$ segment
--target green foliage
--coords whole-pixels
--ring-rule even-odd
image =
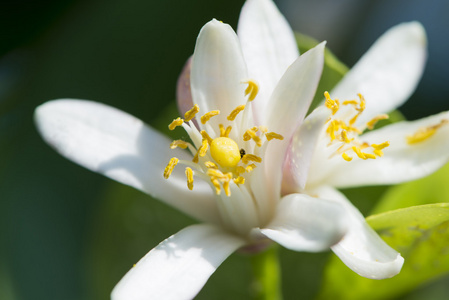
[[[359,276],[346,267],[336,256],[332,257],[326,269],[322,292],[318,299],[327,299],[331,294],[333,299],[391,299],[412,290],[419,285],[437,278],[449,272],[449,203],[435,203],[449,200],[449,187],[446,183],[449,173],[449,163],[435,173],[425,178],[393,187],[387,191],[373,210],[377,214],[367,218],[367,222],[375,229],[388,244],[401,253],[405,260],[403,268],[400,274],[392,278],[378,281],[364,278]]]
[[[324,98],[323,94],[325,91],[329,91],[341,80],[344,75],[348,70],[347,66],[340,62],[332,52],[327,48],[325,50],[324,64],[322,76],[319,83],[315,97],[310,108],[309,112],[313,110]],[[319,44],[318,41],[306,35],[298,33],[295,33],[296,40],[301,54],[303,53]]]

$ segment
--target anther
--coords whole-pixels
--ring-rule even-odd
[[[368,129],[370,130],[374,129],[374,127],[378,121],[387,119],[390,117],[386,114],[382,114],[373,118],[373,119],[366,123]]]
[[[329,93],[327,91],[323,93],[326,99],[325,102],[325,106],[328,108],[332,110],[332,115],[336,115],[335,114],[339,109],[339,103],[338,99],[332,100]]]
[[[283,140],[284,138],[283,136],[274,132],[269,132],[271,133],[266,133],[265,135],[268,141],[272,140],[273,139]]]
[[[248,84],[248,86],[245,91],[245,96],[249,95],[248,99],[249,101],[253,101],[257,95],[259,90],[259,87],[257,83],[253,80],[249,80],[244,82],[242,82]]]
[[[170,123],[168,127],[169,129],[170,130],[174,130],[177,126],[181,126],[184,122],[184,120],[179,117],[178,118],[173,120],[171,124]]]
[[[211,118],[219,114],[221,112],[218,110],[214,110],[209,112],[208,112],[201,117],[200,119],[202,124],[206,124],[210,119]]]
[[[341,136],[344,142],[347,143],[349,143],[355,138],[349,139],[347,135],[347,131],[346,130],[342,130],[341,132]]]
[[[239,113],[245,109],[245,105],[240,105],[236,107],[227,118],[227,120],[232,121],[234,121],[236,117]]]
[[[185,172],[187,179],[187,185],[190,191],[191,190],[193,189],[193,172],[191,168],[189,167],[187,167],[185,171]]]
[[[205,166],[208,168],[218,169],[217,165],[214,163],[210,161],[206,161],[208,162],[205,162]]]
[[[177,164],[179,161],[179,159],[175,157],[172,157],[169,162],[164,171],[164,175],[163,175],[165,179],[168,179],[172,172],[174,168]]]
[[[205,130],[202,130],[200,133],[203,138],[203,139],[208,140],[206,141],[210,144],[212,143],[212,139],[209,135]]]
[[[365,154],[360,150],[361,149],[355,146],[353,146],[352,149],[357,155],[360,158],[366,160],[366,157]]]
[[[174,140],[170,145],[170,149],[174,149],[178,147],[184,149],[186,149],[187,148],[189,143],[186,142],[182,140]]]
[[[342,152],[342,158],[347,161],[348,161],[348,162],[352,160],[353,158],[348,155],[344,152],[343,154]]]
[[[190,110],[186,112],[184,116],[185,120],[185,122],[188,122],[194,118],[197,112],[198,114],[199,110],[199,107],[196,103]]]
[[[207,139],[203,139],[202,142],[202,144],[198,150],[198,154],[200,157],[204,157],[206,154],[209,147],[209,143],[208,143]]]
[[[224,128],[223,124],[219,124],[220,133],[220,137],[228,137],[232,129],[232,126],[229,125],[226,129]]]
[[[262,162],[262,158],[252,154],[246,154],[242,157],[242,161],[244,164],[248,164],[251,160],[252,161],[259,163]]]
[[[418,129],[415,133],[411,135],[406,137],[406,140],[408,144],[415,144],[423,141],[429,138],[434,135],[439,128],[448,123],[449,123],[449,120],[446,119],[442,119],[439,124],[434,125],[423,128]]]
[[[239,184],[244,184],[245,182],[245,178],[244,178],[240,176],[236,177],[238,178],[233,179],[234,183]]]
[[[249,173],[250,172],[256,168],[257,166],[255,164],[252,164],[248,165],[245,169],[245,171]]]

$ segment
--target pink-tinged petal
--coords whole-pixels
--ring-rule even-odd
[[[194,103],[198,104],[200,108],[199,117],[207,112],[214,110],[220,110],[220,115],[213,117],[209,122],[214,129],[218,129],[218,124],[227,124],[228,122],[226,118],[237,106],[245,103],[244,93],[246,86],[243,82],[248,78],[247,73],[246,66],[237,36],[230,26],[214,19],[206,24],[201,30],[197,40],[193,57],[191,73],[191,89]]]
[[[206,224],[200,224],[187,227],[164,241],[154,248],[135,265],[121,280],[115,287],[111,295],[111,300],[145,300],[149,299],[172,300],[193,299],[214,272],[224,260],[236,250],[245,244],[245,241],[235,236],[231,235],[212,225]]]
[[[324,127],[331,113],[329,109],[323,106],[320,106],[309,115],[307,117],[295,133],[292,139],[284,162],[282,188],[282,194],[287,194],[300,191],[304,189],[307,181],[309,170],[314,152]]]
[[[267,110],[268,116],[266,125],[268,130],[280,134],[284,137],[284,141],[274,140],[270,141],[267,148],[264,159],[263,171],[265,178],[261,179],[265,182],[273,182],[273,184],[266,188],[265,196],[273,201],[279,197],[281,185],[282,169],[286,151],[295,130],[302,122],[313,98],[322,72],[324,56],[324,49],[325,41],[317,46],[300,56],[287,70],[281,79],[270,99]]]
[[[210,186],[204,182],[195,181],[195,187],[192,192],[188,190],[183,167],[178,165],[168,180],[163,177],[164,170],[172,156],[181,159],[191,160],[191,155],[181,149],[169,150],[170,140],[138,119],[117,109],[95,102],[80,100],[64,99],[44,103],[35,110],[35,120],[39,131],[46,142],[62,155],[88,169],[102,174],[119,182],[129,185],[153,196],[200,220],[207,221],[218,220],[218,213]]]
[[[249,76],[259,82],[260,87],[260,91],[257,97],[257,101],[253,108],[257,122],[263,124],[267,103],[276,85],[287,69],[299,56],[299,52],[293,32],[286,20],[271,0],[249,0],[245,2],[240,15],[237,32],[242,46],[242,50],[248,67]]]
[[[289,249],[297,251],[302,251],[315,252],[327,250],[340,241],[347,231],[346,214],[344,209],[338,204],[334,202],[313,197],[303,194],[291,194],[282,198],[278,206],[275,217],[271,223],[260,231],[263,235]],[[257,233],[258,229],[255,229],[252,234]]]
[[[366,98],[366,110],[359,118],[357,124],[362,124],[370,120],[375,116],[382,113],[388,113],[405,102],[414,91],[423,72],[427,54],[426,49],[426,37],[425,32],[421,24],[416,21],[395,26],[382,35],[332,91],[330,96],[343,100],[357,98],[357,93],[361,93]]]
[[[401,122],[386,126],[380,129],[364,134],[360,137],[361,141],[373,144],[379,144],[389,140],[390,146],[382,150],[384,155],[374,160],[366,160],[354,159],[350,162],[343,161],[340,157],[336,157],[336,162],[327,164],[333,169],[327,170],[327,178],[322,180],[330,185],[337,187],[351,187],[367,185],[395,184],[420,178],[429,175],[444,165],[449,159],[449,112],[444,112],[439,114],[411,122]],[[421,130],[431,129],[438,126],[433,134],[426,139],[415,143],[408,143],[408,138],[413,136]]]
[[[182,70],[177,82],[177,88],[176,93],[178,110],[181,116],[184,116],[185,113],[193,107],[193,103],[190,82],[190,77],[192,61],[192,56],[186,62]]]
[[[392,277],[398,274],[402,267],[404,260],[402,256],[384,242],[370,226],[366,223],[364,218],[361,214],[343,194],[332,188],[328,187],[322,187],[314,191],[320,196],[330,200],[334,200],[345,208],[347,212],[348,232],[340,242],[331,248],[338,257],[351,269],[358,274],[365,277],[373,279],[383,279]]]

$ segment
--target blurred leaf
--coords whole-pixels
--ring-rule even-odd
[[[324,66],[322,76],[319,84],[317,90],[315,97],[309,110],[310,113],[324,98],[323,94],[325,91],[329,91],[339,82],[349,69],[327,48],[325,50],[324,62]],[[313,38],[306,35],[300,33],[296,33],[295,35],[298,46],[300,53],[303,53],[319,44],[319,42]]]
[[[388,244],[401,253],[405,260],[403,268],[399,274],[393,278],[381,280],[373,280],[362,277],[348,269],[335,255],[331,260],[326,270],[322,291],[318,298],[323,299],[391,299],[412,290],[418,285],[449,272],[449,203],[440,203],[406,208],[367,217],[367,222],[375,229]]]

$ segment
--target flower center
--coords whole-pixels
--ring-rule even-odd
[[[352,161],[354,155],[363,160],[370,159],[375,159],[383,156],[383,149],[390,145],[388,141],[378,144],[370,144],[367,142],[360,142],[359,135],[367,128],[371,131],[377,122],[389,118],[388,114],[382,114],[375,117],[365,124],[365,128],[359,128],[355,126],[356,121],[366,108],[366,101],[362,95],[358,94],[359,100],[346,100],[341,103],[338,99],[331,99],[329,93],[325,91],[325,106],[332,111],[332,115],[328,122],[329,123],[326,132],[330,139],[328,146],[335,145],[339,146],[332,155],[339,154],[345,161]],[[345,109],[342,111],[343,106]]]
[[[226,127],[219,123],[217,134],[207,122],[212,118],[220,114],[220,110],[214,110],[206,113],[200,117],[201,124],[208,130],[198,130],[192,120],[201,109],[196,103],[193,108],[185,113],[184,119],[178,117],[168,126],[171,131],[181,125],[189,136],[192,143],[177,139],[170,144],[171,149],[179,147],[183,149],[189,149],[193,156],[192,161],[179,160],[176,156],[171,159],[164,171],[164,176],[167,180],[178,163],[186,165],[187,187],[192,190],[195,176],[203,179],[210,183],[218,196],[223,189],[226,195],[230,196],[230,184],[242,185],[249,178],[252,171],[260,164],[268,142],[273,139],[283,140],[282,135],[269,131],[265,126],[255,126],[244,131],[237,125],[249,123],[251,111],[248,103],[254,100],[258,92],[258,85],[253,79],[242,83],[249,84],[244,93],[248,98],[247,104],[237,106],[226,118],[231,125]],[[229,137],[233,128],[242,136]],[[242,118],[236,123],[236,119],[240,112],[244,112]]]

